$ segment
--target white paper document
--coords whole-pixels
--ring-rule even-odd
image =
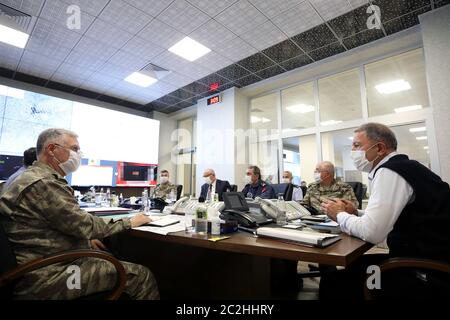
[[[161,226],[155,226],[147,225],[139,227],[133,228],[136,230],[151,232],[159,234],[166,235],[169,233],[174,232],[184,231],[185,229],[184,217],[177,215],[168,215],[163,217],[152,217],[152,224],[156,224]]]

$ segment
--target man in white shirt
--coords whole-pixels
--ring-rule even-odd
[[[293,185],[292,199],[290,200],[295,201],[299,201],[303,199],[303,194],[302,189],[298,186],[294,184],[292,184],[293,177],[292,172],[287,170],[286,169],[283,173],[282,182],[285,183],[291,184]]]
[[[367,275],[367,266],[380,263],[387,258],[400,257],[426,258],[448,262],[450,258],[450,237],[448,231],[442,226],[450,223],[450,187],[436,175],[418,162],[396,152],[397,142],[395,135],[387,126],[375,123],[369,123],[356,128],[352,148],[352,158],[358,170],[369,173],[369,181],[371,193],[365,212],[359,211],[350,201],[337,199],[326,200],[322,205],[322,209],[332,219],[339,223],[342,231],[374,244],[380,243],[387,238],[390,251],[389,255],[366,255],[339,277],[323,278],[324,282],[321,286],[321,298],[332,298],[332,288],[341,289],[343,284],[353,298],[362,297],[363,277]],[[422,287],[425,285],[416,277],[409,277],[402,273],[396,275],[395,284],[396,288]],[[389,280],[389,276],[384,276],[384,291],[395,297],[400,291],[391,290],[394,286]],[[428,294],[428,288],[420,290],[423,295]]]

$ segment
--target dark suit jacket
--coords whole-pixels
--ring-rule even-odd
[[[216,185],[215,192],[218,193],[219,197],[219,201],[223,201],[223,197],[222,196],[223,192],[226,192],[231,190],[231,187],[229,182],[228,181],[224,181],[217,179],[216,181]],[[208,191],[209,185],[209,184],[204,183],[201,188],[201,192],[200,197],[202,197],[206,199]]]

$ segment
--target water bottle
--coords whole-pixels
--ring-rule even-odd
[[[174,189],[172,189],[169,195],[169,200],[170,204],[172,204],[176,201],[176,197]]]
[[[147,189],[145,188],[143,192],[142,191],[142,196],[141,201],[142,199],[142,211],[145,213],[149,212],[148,197]]]
[[[208,225],[207,214],[207,209],[205,205],[201,204],[200,204],[196,207],[195,212],[195,233],[200,234],[207,234]]]
[[[124,194],[120,193],[119,198],[119,205],[121,205],[122,204],[124,200],[123,195]]]
[[[287,224],[286,211],[286,207],[285,202],[283,196],[283,194],[279,194],[278,196],[277,205],[278,210],[277,219],[277,225],[278,225],[282,226]]]
[[[106,207],[111,207],[112,205],[112,200],[110,188],[107,188],[106,195]]]

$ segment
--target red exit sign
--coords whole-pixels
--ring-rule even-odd
[[[217,95],[213,96],[207,99],[207,105],[209,105],[216,104],[221,102],[220,95]]]

